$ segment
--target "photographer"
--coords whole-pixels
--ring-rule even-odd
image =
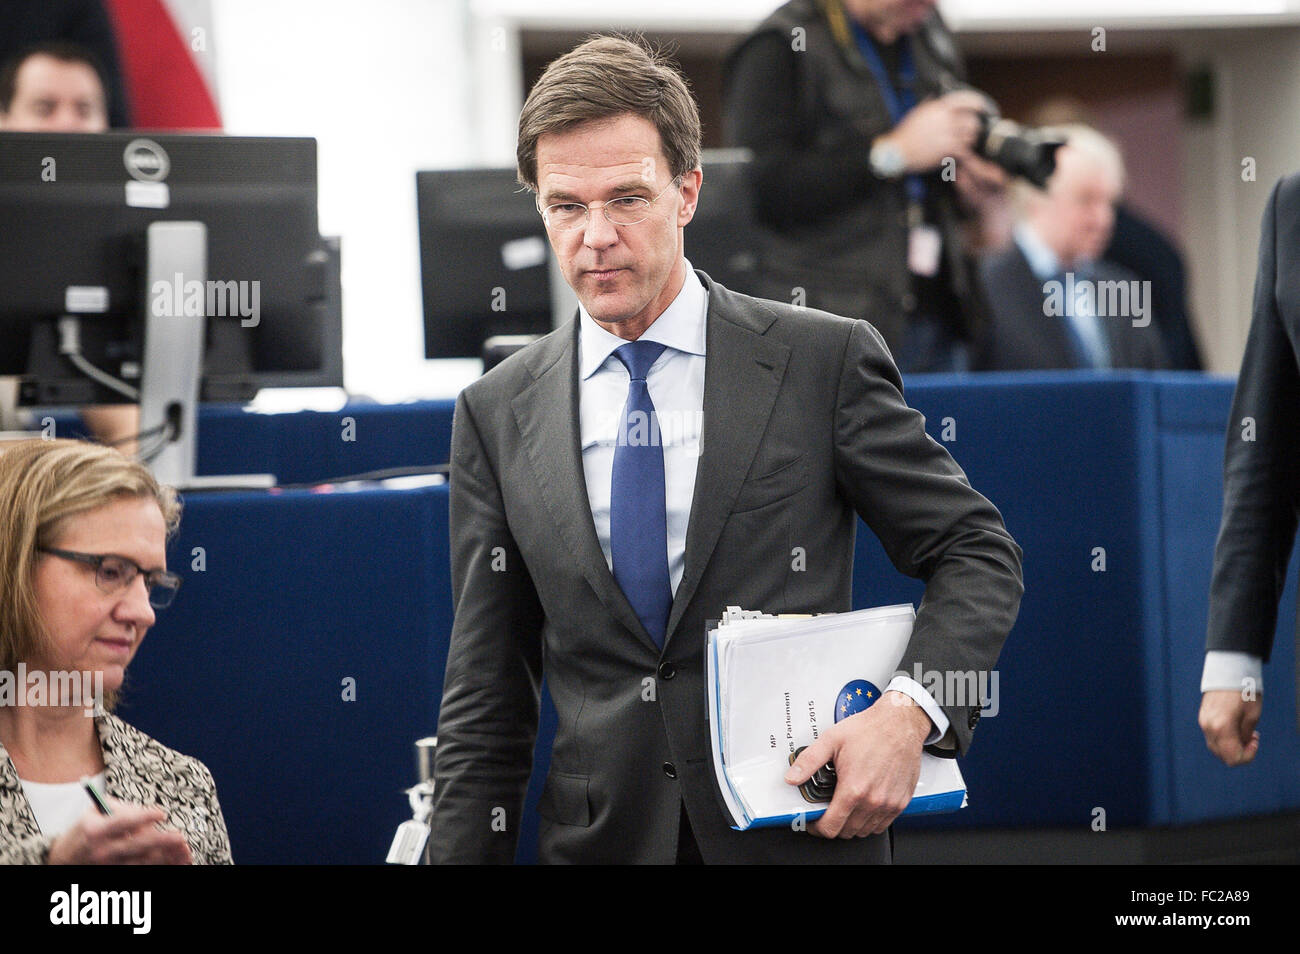
[[[767,228],[760,238],[761,295],[868,320],[883,334],[902,371],[964,370],[982,325],[984,309],[960,232],[960,198],[968,208],[1004,187],[1005,173],[972,153],[986,100],[972,89],[949,91],[963,80],[963,69],[956,49],[931,0],[793,0],[777,10],[732,52],[727,62],[725,115],[728,141],[754,153],[754,198],[757,215]]]

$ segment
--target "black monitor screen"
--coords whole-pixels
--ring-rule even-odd
[[[695,215],[685,228],[684,243],[685,254],[692,266],[705,272],[713,279],[734,291],[753,294],[756,271],[755,228],[751,192],[749,156],[746,150],[704,150],[702,163],[703,181]]]
[[[332,266],[338,264],[320,238],[317,223],[316,142],[310,139],[147,133],[61,134],[0,132],[0,374],[26,374],[24,398],[46,403],[119,399],[70,370],[58,357],[56,322],[62,314],[80,314],[82,352],[88,360],[127,382],[138,382],[144,309],[185,308],[195,289],[145,289],[146,229],[154,222],[199,221],[206,226],[207,239],[206,285],[202,295],[207,318],[202,392],[206,399],[246,398],[261,384],[341,384],[341,335],[329,302]]]
[[[416,174],[424,313],[426,358],[479,357],[485,340],[495,335],[542,334],[552,329],[545,230],[531,194],[516,182],[514,169],[488,168],[420,172]]]

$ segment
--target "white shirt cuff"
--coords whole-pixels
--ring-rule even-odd
[[[1201,686],[1201,692],[1213,690],[1231,690],[1240,691],[1248,685],[1252,686],[1256,694],[1262,694],[1262,658],[1246,652],[1234,651],[1206,651]],[[1254,680],[1249,685],[1246,680]]]
[[[921,685],[909,677],[897,674],[888,685],[885,691],[898,691],[912,698],[923,710],[933,723],[933,729],[924,741],[923,745],[932,745],[944,736],[949,727],[949,721],[930,693]]]

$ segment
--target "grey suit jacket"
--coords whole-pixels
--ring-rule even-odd
[[[1008,248],[991,254],[980,262],[980,279],[992,314],[975,361],[977,370],[1067,369],[1077,367],[1064,323],[1066,318],[1045,315],[1043,283],[1033,272],[1018,245],[1013,242]],[[1161,369],[1167,366],[1159,329],[1154,322],[1142,327],[1133,326],[1131,317],[1112,316],[1100,318],[1106,336],[1113,368]],[[1098,261],[1095,271],[1095,281],[1136,281],[1137,275],[1110,262]]]
[[[900,571],[929,581],[902,669],[975,671],[991,669],[1017,613],[1022,589],[1019,551],[992,504],[972,489],[948,453],[925,434],[923,416],[905,406],[898,374],[879,335],[869,324],[735,294],[701,275],[709,294],[702,450],[687,533],[684,574],[676,592],[662,652],[651,641],[610,573],[598,543],[587,497],[578,435],[577,322],[570,323],[504,362],[460,394],[455,414],[451,478],[451,552],[455,615],[438,731],[432,853],[440,861],[511,861],[536,733],[540,680],[545,673],[559,719],[542,806],[542,861],[672,863],[683,800],[704,859],[709,862],[847,862],[888,860],[885,837],[830,842],[789,830],[730,831],[715,791],[706,725],[703,652],[706,624],[731,603],[776,612],[849,611],[855,514],[863,515]],[[978,708],[945,705],[959,750],[969,747]]]

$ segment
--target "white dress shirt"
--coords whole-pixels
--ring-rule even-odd
[[[1240,651],[1207,651],[1203,669],[1201,691],[1220,690],[1242,691],[1248,685],[1252,686],[1257,695],[1263,692],[1262,675],[1263,657]],[[1248,678],[1254,682],[1247,683]]]
[[[687,261],[686,277],[679,294],[639,338],[668,346],[647,373],[647,388],[659,419],[664,460],[667,527],[667,554],[671,585],[674,595],[683,576],[686,537],[700,453],[705,376],[707,292]],[[601,328],[580,303],[579,356],[579,408],[582,457],[587,493],[598,541],[611,572],[610,517],[613,460],[622,416],[630,386],[630,374],[613,351],[629,342]],[[910,677],[896,676],[885,689],[905,693],[921,706],[935,726],[925,744],[935,743],[948,730],[949,721],[928,691]]]

